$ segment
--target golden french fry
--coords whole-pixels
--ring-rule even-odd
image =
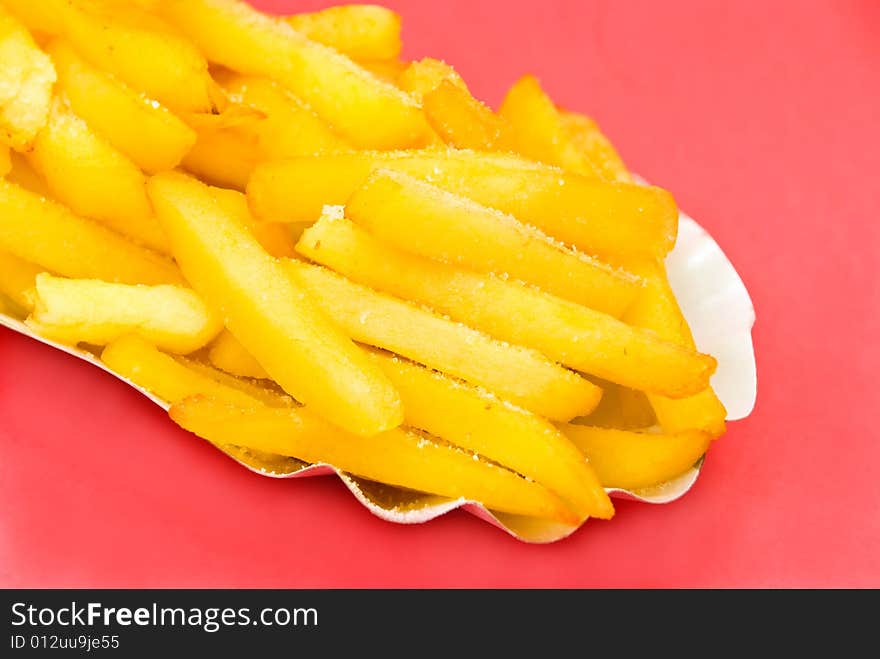
[[[398,77],[397,85],[418,99],[422,99],[424,95],[438,87],[442,82],[447,81],[467,91],[466,83],[452,66],[440,60],[426,57],[420,60],[409,62],[407,66]]]
[[[362,185],[374,169],[383,168],[404,173],[508,214],[590,254],[599,253],[630,255],[665,255],[675,243],[678,223],[678,211],[672,196],[660,188],[589,180],[556,168],[508,155],[456,150],[422,150],[389,152],[363,152],[295,158],[261,164],[253,173],[247,189],[252,209],[259,218],[274,221],[315,221],[325,204],[345,204],[353,192]]]
[[[581,516],[608,519],[613,516],[613,505],[581,453],[549,422],[527,411],[508,405],[489,393],[385,352],[375,351],[373,357],[401,394],[407,425],[423,430],[463,448],[472,450],[541,484],[558,494]]]
[[[423,144],[428,125],[419,105],[406,93],[374,76],[341,53],[309,39],[297,32],[282,20],[261,13],[240,0],[168,0],[162,4],[163,14],[213,61],[240,72],[274,79],[302,98],[321,116],[355,145],[366,148],[396,148]]]
[[[31,31],[46,34],[58,34],[61,30],[64,5],[68,4],[69,0],[8,0],[0,0],[0,6],[20,21]]]
[[[251,127],[257,136],[261,156],[267,159],[276,159],[285,157],[352,150],[350,144],[339,135],[304,102],[275,82],[261,77],[240,75],[232,72],[221,72],[215,75],[223,88],[238,102],[256,108],[264,114],[264,119]]]
[[[7,297],[24,311],[31,311],[33,304],[33,299],[29,292],[34,288],[37,275],[46,271],[41,267],[22,259],[10,253],[0,250],[0,292]]]
[[[253,170],[262,159],[258,136],[248,127],[234,126],[199,133],[195,144],[182,160],[182,167],[210,184],[244,190]]]
[[[651,330],[663,339],[693,349],[695,344],[686,320],[682,314],[673,292],[669,285],[664,267],[656,261],[627,261],[626,265],[640,275],[645,282],[645,288],[627,312],[624,319],[630,324]],[[701,392],[686,398],[674,399],[654,394],[648,397],[661,427],[668,433],[677,433],[694,429],[704,431],[716,438],[725,432],[726,410],[712,389],[708,387]]]
[[[222,313],[228,328],[283,389],[316,412],[357,434],[370,435],[399,425],[403,418],[399,396],[375,364],[332,323],[291,279],[281,265],[265,252],[243,223],[219,203],[209,187],[182,174],[166,173],[152,177],[149,184],[150,195],[159,217],[171,241],[173,254],[189,282],[208,304]]]
[[[260,399],[238,388],[224,384],[205,374],[195,371],[171,356],[162,352],[141,337],[134,335],[127,335],[106,346],[101,353],[101,360],[115,372],[170,404],[201,394],[240,406],[250,406],[261,405]]]
[[[656,416],[646,394],[641,391],[618,385],[607,381],[593,381],[603,389],[603,395],[597,408],[590,414],[573,422],[579,424],[597,427],[624,430],[644,430],[658,424]]]
[[[637,489],[659,484],[682,474],[692,467],[708,449],[712,440],[709,434],[694,430],[671,434],[652,434],[571,424],[567,424],[560,428],[576,446],[585,454],[603,486],[608,488]]]
[[[53,84],[57,77],[50,58],[38,48],[27,29],[0,6],[0,106],[0,143],[21,150],[29,148],[38,132],[45,124],[48,116]]]
[[[146,191],[146,179],[138,167],[94,132],[84,121],[70,110],[64,99],[57,98],[52,106],[47,125],[38,134],[29,158],[32,165],[44,178],[52,195],[78,214],[100,221],[116,231],[160,252],[168,253],[168,241],[153,213]]]
[[[236,376],[263,379],[269,378],[268,374],[255,358],[248,352],[244,348],[232,334],[224,329],[217,337],[212,344],[208,353],[209,360],[218,369]]]
[[[40,196],[51,198],[52,196],[45,181],[40,174],[33,169],[25,156],[19,153],[13,151],[9,153],[11,169],[6,175],[6,179]]]
[[[389,170],[377,170],[349,199],[346,205],[346,216],[373,234],[399,248],[430,258],[459,265],[482,272],[490,272],[531,283],[550,293],[586,306],[619,313],[628,306],[638,291],[638,279],[565,246],[515,218],[406,175]]]
[[[659,339],[651,332],[634,328],[605,314],[561,299],[520,283],[470,271],[410,254],[383,243],[328,208],[319,221],[305,231],[296,247],[300,253],[366,286],[417,302],[502,340],[536,349],[551,358],[572,368],[641,390],[656,391],[675,396],[689,395],[705,389],[716,363],[713,358]]]
[[[63,36],[84,59],[99,69],[107,71],[132,88],[176,112],[210,113],[214,107],[213,88],[206,61],[197,48],[159,17],[134,3],[80,2],[61,2],[57,10],[59,18],[56,34]]]
[[[567,420],[590,412],[598,402],[601,391],[582,377],[554,363],[536,351],[495,340],[480,332],[432,313],[422,308],[354,283],[322,267],[286,260],[284,264],[292,279],[301,284],[324,311],[353,340],[394,352],[422,364],[482,387],[526,409],[555,420]]]
[[[365,59],[357,59],[356,63],[381,80],[397,85],[398,80],[407,67],[409,62],[397,59],[385,59],[381,60]]]
[[[0,248],[57,274],[73,278],[96,279],[133,284],[172,284],[183,283],[179,271],[171,261],[154,252],[134,244],[98,223],[77,216],[63,206],[8,181],[0,181]]]
[[[287,225],[277,223],[259,222],[255,221],[249,210],[246,196],[241,192],[219,188],[212,188],[211,192],[217,202],[225,212],[236,218],[238,222],[247,226],[253,236],[270,255],[276,257],[295,257],[295,243]]]
[[[96,280],[57,278],[45,272],[36,276],[35,304],[27,323],[39,333],[59,341],[72,344],[87,343],[94,345],[105,345],[128,334],[137,334],[160,349],[174,353],[187,354],[201,348],[214,338],[223,327],[221,319],[190,289],[173,285],[148,286],[113,283]]]
[[[634,179],[609,139],[602,132],[594,120],[586,116],[572,112],[560,111],[560,120],[563,134],[578,153],[589,160],[593,167],[606,180],[631,183]]]
[[[543,487],[499,466],[484,461],[474,454],[436,441],[425,435],[402,429],[394,429],[366,438],[351,435],[311,413],[306,409],[284,409],[261,406],[238,407],[204,397],[198,397],[175,404],[170,411],[171,418],[182,427],[219,446],[238,445],[265,452],[291,456],[312,463],[326,463],[355,475],[393,485],[453,498],[479,501],[489,508],[511,513],[547,518],[574,525],[579,521],[560,499]]]
[[[514,150],[540,161],[559,166],[574,173],[609,181],[632,182],[632,178],[610,141],[603,135],[594,121],[584,116],[560,110],[546,94],[535,77],[528,74],[515,83],[506,96],[500,110],[500,115],[506,119],[510,128],[511,142]]]
[[[384,7],[373,5],[362,5],[351,4],[330,7],[317,12],[296,14],[286,17],[287,22],[297,31],[314,41],[330,46],[354,59],[383,60],[393,60],[399,55],[401,48],[401,19],[398,14]]]
[[[0,178],[5,177],[12,171],[11,149],[5,144],[0,144]]]
[[[467,89],[448,80],[443,80],[436,88],[424,94],[422,102],[428,122],[446,144],[462,149],[489,150],[506,147],[509,142],[509,129],[504,119],[471,95]]]
[[[154,173],[174,168],[195,143],[196,133],[179,118],[158,103],[133,90],[117,79],[85,62],[67,42],[55,39],[48,48],[58,74],[57,90],[69,100],[72,110],[88,124],[95,132],[148,173]]]
[[[243,377],[236,376],[217,369],[195,358],[175,355],[174,358],[189,369],[218,383],[239,390],[271,407],[290,407],[297,404],[291,397],[285,394],[278,389],[273,387],[272,383],[262,383]]]

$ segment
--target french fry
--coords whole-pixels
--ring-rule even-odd
[[[33,169],[25,156],[19,153],[13,151],[9,153],[11,169],[6,175],[6,179],[40,196],[51,198],[52,196],[45,181],[42,176]]]
[[[436,88],[424,94],[422,103],[428,122],[446,144],[462,149],[489,150],[508,147],[509,142],[509,129],[504,119],[496,114],[487,106],[472,96],[468,90],[447,80],[443,80]]]
[[[31,31],[46,34],[59,34],[62,28],[62,14],[64,6],[69,0],[40,0],[36,2],[32,0],[0,0],[0,6],[22,23]]]
[[[51,109],[48,122],[37,136],[29,160],[33,167],[43,176],[52,195],[78,214],[100,221],[116,231],[162,253],[168,253],[168,241],[154,216],[146,191],[144,175],[136,165],[100,137],[79,117],[72,112],[63,99],[57,97]]]
[[[437,88],[442,82],[447,81],[467,91],[466,83],[452,66],[441,60],[427,57],[420,60],[410,62],[398,77],[397,85],[418,99],[423,99],[424,95]]]
[[[278,262],[266,253],[235,215],[223,209],[208,186],[181,174],[165,173],[153,177],[149,183],[150,195],[159,217],[171,241],[173,254],[189,282],[208,304],[221,312],[228,328],[280,386],[296,399],[342,427],[361,435],[370,435],[399,425],[403,416],[399,396],[375,364],[336,327],[292,280]]]
[[[384,7],[373,5],[360,5],[353,4],[329,7],[317,12],[296,14],[286,17],[286,21],[297,31],[314,41],[330,46],[354,59],[381,60],[393,60],[399,55],[401,48],[401,19],[398,14]]]
[[[71,46],[62,40],[55,40],[47,47],[58,73],[57,90],[69,100],[72,110],[88,124],[95,132],[149,174],[175,168],[197,140],[195,131],[164,107],[130,88],[112,76],[91,66],[80,57]]]
[[[211,192],[214,198],[224,211],[232,216],[240,223],[245,225],[268,254],[275,257],[292,257],[296,254],[294,240],[287,226],[279,223],[256,222],[250,212],[246,196],[241,192],[219,188],[212,188]]]
[[[240,190],[244,190],[254,169],[263,158],[259,145],[259,138],[249,127],[233,126],[200,131],[195,144],[182,160],[182,167],[210,184]]]
[[[274,221],[315,221],[325,204],[345,204],[353,192],[365,182],[373,169],[382,168],[404,173],[508,214],[588,253],[663,256],[674,246],[678,224],[678,211],[672,196],[661,188],[595,181],[513,156],[456,150],[423,150],[390,152],[364,152],[295,158],[261,164],[253,173],[247,189],[252,209],[259,218]]]
[[[581,516],[608,519],[613,515],[613,506],[581,453],[549,422],[529,412],[505,403],[489,393],[385,352],[375,351],[373,357],[401,394],[407,425],[423,430],[463,448],[471,450],[538,482],[559,495]]]
[[[209,350],[208,358],[215,367],[236,376],[263,379],[269,378],[268,374],[255,358],[249,353],[244,348],[232,334],[225,330],[216,337]]]
[[[0,6],[0,65],[0,143],[22,151],[29,148],[38,132],[45,124],[48,116],[53,84],[57,77],[50,58],[39,49],[26,28]]]
[[[209,113],[215,108],[213,82],[208,72],[207,62],[195,46],[179,34],[159,17],[134,3],[80,2],[61,2],[58,8],[57,34],[66,38],[82,58],[96,67],[113,75],[133,89],[160,103],[174,112]]]
[[[397,59],[378,60],[368,59],[360,59],[355,62],[381,80],[397,85],[399,78],[408,66],[408,62]]]
[[[195,371],[171,356],[162,352],[141,337],[134,335],[127,335],[106,346],[101,353],[101,360],[115,372],[133,382],[169,404],[175,403],[189,397],[202,394],[232,404],[247,407],[261,405],[260,399],[235,387],[224,384],[202,373]]]
[[[680,397],[698,392],[706,388],[716,362],[712,358],[658,339],[653,333],[633,328],[607,315],[561,299],[520,283],[473,272],[406,253],[381,242],[348,220],[328,209],[319,221],[305,231],[296,248],[300,253],[366,286],[417,302],[502,340],[536,349],[552,359],[572,368],[640,390],[657,391]]]
[[[242,73],[275,79],[303,99],[321,116],[357,147],[386,149],[418,145],[425,141],[427,125],[420,107],[410,96],[388,83],[380,80],[339,52],[306,38],[280,19],[267,16],[238,0],[168,0],[162,4],[163,14],[197,45],[210,60]]]
[[[307,462],[329,464],[355,475],[389,484],[448,497],[479,501],[489,508],[511,513],[552,519],[575,525],[579,520],[556,496],[541,486],[503,468],[484,461],[474,454],[433,440],[425,435],[401,429],[394,429],[366,438],[354,436],[331,425],[306,409],[275,409],[264,406],[242,408],[198,396],[175,404],[170,411],[171,418],[182,427],[219,446],[238,445],[265,452],[295,457]]]
[[[632,178],[610,141],[603,135],[594,121],[584,116],[565,112],[557,108],[541,87],[539,82],[534,76],[526,75],[515,83],[506,95],[499,114],[506,119],[511,129],[512,143],[516,151],[540,161],[559,166],[569,171],[589,177],[596,177],[609,181],[632,182]]]
[[[625,319],[629,324],[651,330],[663,339],[694,349],[693,337],[667,280],[664,267],[657,262],[645,261],[628,261],[627,265],[639,274],[646,283],[644,290],[627,312]],[[726,410],[710,386],[702,391],[688,398],[674,399],[654,394],[648,397],[661,427],[668,433],[676,433],[694,429],[704,431],[714,438],[722,435],[725,430]]]
[[[644,430],[657,425],[657,419],[649,400],[644,392],[618,385],[608,381],[593,381],[603,389],[603,396],[595,410],[585,417],[575,420],[574,423],[602,428],[609,428],[623,430]]]
[[[37,275],[46,271],[44,268],[19,258],[11,253],[0,251],[0,292],[8,298],[24,311],[30,312],[33,307],[33,298],[28,292],[34,288]]]
[[[86,343],[94,345],[106,345],[128,334],[136,334],[162,350],[183,354],[191,353],[209,343],[222,329],[222,321],[191,289],[172,285],[147,286],[112,283],[96,280],[57,278],[45,272],[36,276],[35,304],[27,324],[40,334],[70,344]]]
[[[253,107],[264,113],[265,119],[254,125],[253,129],[257,136],[261,157],[271,159],[352,150],[350,144],[340,136],[303,101],[273,81],[263,78],[225,72],[216,75],[219,83],[236,101]]]
[[[589,307],[619,313],[628,306],[638,291],[638,279],[558,243],[535,228],[521,223],[515,218],[406,175],[388,170],[377,170],[349,199],[346,205],[346,216],[380,238],[402,249],[430,258],[531,283],[550,293]]]
[[[10,149],[6,144],[0,144],[0,178],[5,177],[12,169],[12,163]]]
[[[394,352],[424,365],[485,388],[503,398],[526,409],[555,420],[567,420],[588,413],[596,406],[602,391],[576,374],[554,363],[535,351],[495,340],[480,332],[403,301],[356,284],[322,267],[286,260],[284,264],[292,279],[299,283],[321,307],[353,340]]]
[[[634,179],[609,139],[602,132],[594,120],[586,116],[572,112],[560,111],[560,120],[563,133],[565,137],[582,157],[588,159],[596,171],[606,180],[632,183]]]
[[[709,434],[698,431],[685,431],[675,434],[652,434],[568,424],[561,427],[562,431],[587,457],[593,469],[604,487],[632,490],[660,484],[682,474],[692,467],[708,449],[712,440]]]
[[[0,248],[59,275],[74,278],[94,279],[131,284],[175,284],[183,283],[179,271],[171,261],[154,252],[134,244],[98,223],[77,216],[63,206],[8,181],[0,181]]]
[[[217,369],[195,358],[178,355],[174,355],[175,360],[196,373],[204,376],[222,385],[237,389],[258,400],[262,403],[271,407],[290,407],[298,405],[291,397],[271,387],[271,383],[267,384],[256,382],[252,379],[233,375]]]

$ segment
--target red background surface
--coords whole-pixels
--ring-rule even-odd
[[[405,16],[406,56],[439,55],[460,69],[476,93],[495,105],[519,73],[535,72],[560,103],[595,115],[636,171],[673,191],[682,206],[710,230],[740,271],[755,301],[759,389],[757,409],[713,448],[697,486],[682,500],[662,507],[620,501],[613,523],[591,522],[568,540],[549,546],[527,546],[462,511],[414,528],[374,519],[334,478],[276,482],[252,474],[170,423],[161,410],[108,375],[9,331],[0,329],[0,586],[276,586],[280,587],[575,586],[880,586],[880,445],[877,427],[880,317],[877,274],[880,81],[880,6],[875,2],[759,2],[403,1],[388,1]],[[291,11],[323,3],[276,1],[261,6]]]

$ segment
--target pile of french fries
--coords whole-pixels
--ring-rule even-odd
[[[0,0],[0,288],[4,308],[45,338],[94,350],[111,369],[168,402],[173,421],[222,448],[234,446],[331,465],[350,474],[411,490],[478,502],[491,510],[576,525],[589,517],[610,519],[615,511],[606,490],[653,487],[689,470],[724,431],[725,410],[708,384],[717,362],[697,349],[666,278],[662,261],[676,241],[678,210],[668,191],[635,183],[616,151],[590,118],[558,108],[531,75],[514,84],[497,113],[475,98],[457,72],[439,59],[401,60],[400,18],[382,7],[353,5],[285,17],[266,16],[239,0]]]

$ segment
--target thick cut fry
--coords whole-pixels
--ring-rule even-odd
[[[560,427],[570,440],[585,454],[603,486],[609,488],[636,489],[659,484],[682,474],[692,467],[708,449],[711,442],[711,435],[698,431],[686,431],[676,434],[650,434],[569,424]]]
[[[257,136],[261,157],[271,159],[352,150],[350,144],[340,136],[303,101],[273,81],[263,78],[225,72],[217,75],[218,81],[236,102],[254,107],[264,114],[265,118],[254,125],[253,129]]]
[[[246,196],[241,192],[214,187],[211,191],[218,204],[239,222],[247,226],[251,233],[268,253],[275,257],[295,257],[295,244],[287,226],[279,223],[256,222],[250,212]]]
[[[207,62],[194,45],[178,34],[166,23],[155,15],[132,3],[106,3],[62,2],[58,10],[61,19],[60,32],[84,59],[96,67],[112,74],[136,91],[141,92],[175,112],[211,112],[214,107],[214,84],[208,72]]]
[[[394,429],[366,438],[352,436],[303,409],[275,409],[263,406],[240,408],[202,397],[175,404],[169,413],[177,424],[219,446],[238,445],[265,452],[291,456],[312,463],[326,463],[352,474],[392,485],[449,497],[478,501],[489,508],[511,513],[548,518],[575,525],[579,520],[556,496],[543,487],[499,466],[483,461],[471,453],[433,440],[425,435],[401,429]]]
[[[638,272],[645,282],[645,288],[626,314],[625,321],[637,327],[643,327],[654,332],[663,339],[693,349],[695,345],[692,334],[669,285],[663,266],[656,262],[640,262],[628,261],[627,266]],[[683,399],[673,399],[653,394],[648,397],[661,427],[669,434],[693,429],[705,431],[713,437],[721,436],[725,430],[726,410],[712,389],[708,387],[699,393]]]
[[[189,369],[223,385],[239,390],[271,407],[288,407],[295,406],[296,402],[289,396],[271,387],[271,383],[261,383],[242,377],[235,376],[217,369],[194,358],[176,355],[175,359]]]
[[[62,23],[62,14],[64,6],[69,0],[0,0],[0,5],[19,20],[31,31],[47,34],[56,34],[61,31]]]
[[[506,96],[500,110],[501,116],[505,118],[511,128],[511,144],[516,151],[540,161],[559,166],[569,171],[589,177],[596,177],[609,181],[619,181],[631,183],[632,179],[615,149],[591,119],[559,110],[544,91],[535,77],[528,75],[516,82]]]
[[[375,351],[374,358],[401,394],[407,425],[423,430],[463,448],[471,450],[536,481],[561,496],[582,517],[610,518],[614,511],[611,502],[581,453],[549,422],[531,413],[506,403],[486,392],[387,353]]]
[[[11,170],[6,174],[6,179],[40,196],[51,198],[52,196],[45,181],[40,174],[36,172],[27,160],[26,156],[16,152],[10,152],[10,160]]]
[[[649,400],[644,392],[625,387],[603,380],[593,381],[603,389],[603,396],[597,408],[589,415],[576,420],[575,423],[602,428],[609,428],[621,430],[644,430],[653,426],[657,425],[657,419]]]
[[[48,116],[53,84],[57,76],[50,58],[37,47],[27,29],[0,6],[0,95],[0,143],[22,150],[29,148],[37,133],[45,124]]]
[[[89,65],[63,40],[55,40],[48,48],[58,74],[58,90],[69,100],[72,110],[87,123],[95,132],[148,173],[154,173],[175,168],[197,140],[195,131],[164,107],[136,92],[112,76]]]
[[[0,181],[0,248],[62,276],[137,284],[170,284],[183,283],[179,271],[171,261],[147,249],[134,244],[103,226],[75,215],[63,206],[8,181]]]
[[[233,404],[248,407],[262,404],[259,399],[237,388],[221,383],[205,374],[191,369],[171,356],[164,353],[137,335],[128,335],[110,344],[102,351],[101,360],[115,372],[150,392],[167,403],[172,404],[191,396],[204,395]]]
[[[607,315],[547,294],[523,284],[425,259],[388,246],[328,208],[321,219],[304,233],[297,246],[299,252],[361,284],[426,305],[443,314],[503,340],[533,348],[572,368],[638,389],[680,396],[699,392],[706,387],[716,362],[712,358],[658,339],[653,333],[633,328]]]
[[[410,62],[406,68],[400,75],[397,83],[400,88],[408,92],[418,99],[422,99],[424,95],[437,88],[442,82],[447,81],[467,91],[466,83],[452,66],[443,61],[432,58],[423,58],[423,59]]]
[[[23,310],[30,312],[33,306],[33,299],[29,292],[34,288],[37,275],[46,271],[42,267],[19,258],[11,253],[0,251],[0,292],[6,296]]]
[[[489,150],[508,147],[509,139],[509,130],[503,118],[494,113],[491,109],[471,95],[468,90],[448,80],[444,80],[435,88],[423,95],[423,107],[429,123],[446,144],[462,149]]]
[[[60,97],[53,105],[47,125],[38,135],[29,158],[32,165],[44,177],[53,196],[65,204],[78,214],[98,220],[115,230],[153,249],[167,254],[168,242],[152,211],[145,187],[146,179],[138,167],[94,132],[81,118],[72,113]]]
[[[10,149],[6,144],[0,144],[0,178],[5,177],[12,169],[12,163]]]
[[[149,286],[120,284],[93,280],[59,278],[43,273],[36,276],[35,305],[27,324],[40,333],[59,341],[74,344],[82,342],[94,345],[105,345],[128,334],[137,334],[158,348],[174,353],[187,354],[204,346],[222,330],[222,321],[191,289],[170,285]]]
[[[401,19],[399,15],[384,7],[373,5],[357,5],[353,4],[330,7],[321,11],[293,15],[286,17],[287,22],[297,31],[314,41],[327,45],[355,59],[391,60],[399,55],[401,48]]]
[[[223,330],[211,345],[208,355],[210,362],[219,369],[236,376],[263,379],[270,378],[265,370],[253,356],[247,352],[236,338],[230,332]]]
[[[189,282],[208,304],[222,313],[228,328],[283,389],[322,416],[357,434],[370,435],[399,425],[402,420],[402,410],[398,394],[374,363],[332,323],[291,279],[280,264],[266,253],[235,215],[224,210],[208,186],[181,174],[167,173],[154,176],[149,183],[150,194],[159,217],[171,240],[173,253]]]
[[[593,167],[607,180],[631,183],[634,179],[609,139],[604,135],[594,120],[586,116],[577,113],[560,111],[560,120],[564,136],[572,145],[576,151],[589,160]]]
[[[592,181],[556,168],[511,156],[455,150],[423,150],[392,152],[365,152],[297,158],[263,164],[254,171],[248,190],[252,208],[259,218],[274,221],[314,221],[325,204],[343,204],[377,167],[405,173],[513,216],[589,253],[665,255],[675,243],[678,223],[677,207],[670,194],[660,188]]]
[[[211,184],[240,190],[244,190],[254,169],[263,158],[259,145],[259,137],[247,126],[232,126],[205,130],[199,133],[195,144],[182,160],[182,167]]]
[[[356,60],[357,64],[371,73],[379,79],[390,83],[396,85],[401,75],[408,66],[408,62],[397,59],[378,60],[368,59],[361,59]]]
[[[397,247],[430,258],[460,265],[481,272],[492,272],[531,283],[548,292],[589,307],[619,315],[635,297],[639,282],[636,278],[558,243],[535,228],[521,223],[515,218],[406,175],[388,170],[377,170],[346,204],[346,216],[375,235]]]
[[[347,139],[359,147],[386,149],[424,144],[428,127],[420,107],[409,95],[390,84],[380,80],[339,52],[306,38],[280,19],[269,17],[238,0],[167,0],[163,5],[163,13],[213,61],[240,72],[274,79],[302,98]]]
[[[595,407],[602,392],[577,374],[554,363],[535,351],[495,340],[482,333],[413,305],[354,283],[324,268],[288,260],[284,264],[293,279],[301,284],[322,308],[353,340],[397,353],[412,360],[484,388],[526,409],[555,420],[567,420],[587,413]]]

